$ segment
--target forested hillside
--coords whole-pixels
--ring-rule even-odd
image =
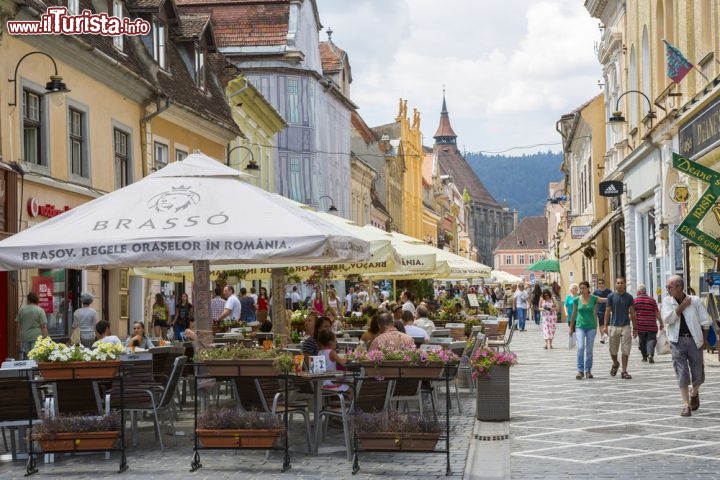
[[[507,156],[497,155],[487,156],[477,153],[466,153],[466,159],[477,175],[497,201],[513,209],[518,209],[520,219],[527,216],[542,216],[548,194],[548,183],[562,180],[564,176],[560,169],[562,162],[562,154],[549,152],[519,156]]]

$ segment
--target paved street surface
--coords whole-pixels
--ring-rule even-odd
[[[511,348],[519,354],[521,363],[511,370],[511,421],[494,423],[474,421],[474,398],[462,390],[463,415],[452,409],[451,478],[471,480],[496,478],[537,479],[589,478],[634,479],[718,478],[720,467],[720,404],[718,400],[720,369],[716,355],[706,355],[707,380],[701,392],[701,407],[689,418],[680,418],[681,405],[669,356],[658,357],[655,364],[641,363],[637,349],[632,352],[629,369],[633,380],[609,377],[610,361],[606,346],[596,343],[594,380],[575,380],[575,351],[567,350],[566,325],[559,325],[554,350],[544,350],[540,327],[529,323],[527,332],[516,332]],[[318,479],[440,479],[445,478],[445,455],[421,453],[361,453],[360,472],[353,476],[344,450],[313,457],[304,452],[304,440],[294,441],[291,456],[292,470],[281,474],[282,455],[273,451],[267,459],[262,451],[200,451],[203,468],[190,473],[192,430],[191,410],[182,411],[178,429],[187,433],[174,445],[170,436],[165,436],[165,451],[160,451],[149,421],[141,423],[140,445],[127,449],[129,471],[117,475],[118,458],[115,452],[108,461],[103,454],[57,456],[54,465],[38,461],[39,473],[34,478],[114,478],[133,479],[162,478],[185,479],[220,478],[267,479],[309,478]],[[25,462],[8,463],[0,463],[0,478],[23,478]],[[330,425],[330,437],[323,446],[342,445],[340,426]],[[292,435],[303,438],[300,423],[291,426]]]
[[[555,350],[544,350],[540,327],[530,323],[526,332],[517,332],[513,342],[522,364],[512,369],[510,440],[512,477],[519,479],[554,478],[675,479],[720,477],[720,403],[717,398],[720,387],[720,369],[716,355],[705,355],[706,381],[700,392],[701,406],[690,418],[680,417],[682,406],[669,354],[656,358],[656,364],[642,363],[638,348],[633,348],[628,369],[633,378],[629,380],[609,376],[611,364],[607,346],[596,342],[593,369],[594,379],[575,380],[575,351],[567,348],[567,325],[558,325]]]

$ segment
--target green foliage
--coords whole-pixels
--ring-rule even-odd
[[[466,153],[466,160],[476,174],[497,201],[501,203],[506,203],[509,208],[517,210],[520,218],[528,216],[542,216],[548,193],[548,183],[560,181],[563,177],[560,167],[562,163],[562,154],[549,152],[518,156],[493,155],[487,156],[480,153]]]

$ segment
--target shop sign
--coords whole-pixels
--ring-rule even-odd
[[[708,188],[704,191],[697,202],[693,205],[688,214],[677,227],[677,233],[694,243],[717,256],[720,255],[720,241],[713,235],[700,230],[698,225],[710,211],[714,211],[716,202],[720,194],[720,174],[711,169],[673,152],[673,167],[678,170],[709,184]]]
[[[34,292],[38,295],[39,301],[38,305],[48,314],[53,313],[53,277],[36,276],[32,278],[32,287]]]
[[[688,202],[690,192],[687,184],[677,183],[679,184],[673,184],[670,188],[670,199],[674,202],[680,204],[684,204]]]
[[[43,205],[40,205],[36,197],[30,197],[27,202],[27,211],[31,218],[32,217],[42,216],[47,218],[51,218],[59,215],[71,209],[71,207],[67,205],[63,207],[57,207],[53,204],[47,203]]]
[[[623,192],[623,185],[622,181],[605,181],[599,183],[599,187],[600,195],[606,197],[615,197],[620,196]]]
[[[586,234],[590,232],[591,228],[591,226],[571,226],[571,238],[574,239],[582,239]]]
[[[720,141],[720,100],[705,109],[690,122],[681,128],[679,132],[679,137],[680,155],[687,157],[691,157],[705,150]]]

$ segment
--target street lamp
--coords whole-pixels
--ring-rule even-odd
[[[622,128],[626,121],[626,120],[619,108],[619,104],[622,97],[630,93],[639,93],[648,103],[649,110],[647,116],[648,118],[656,118],[655,114],[652,110],[652,104],[649,98],[642,92],[635,90],[628,90],[619,96],[616,103],[616,108],[612,115],[609,117],[608,122],[610,124],[614,134],[618,137],[622,132]]]
[[[330,196],[326,195],[323,195],[318,199],[321,200],[324,198],[326,198],[330,199],[331,204],[328,210],[328,212],[336,212],[339,210],[335,207],[334,202],[334,201]]]
[[[17,106],[17,78],[18,70],[22,62],[28,57],[35,54],[40,54],[45,56],[52,61],[54,68],[54,75],[50,75],[50,81],[46,83],[46,89],[49,93],[60,92],[69,92],[65,83],[62,82],[62,77],[58,76],[58,71],[56,63],[52,56],[44,52],[38,51],[34,51],[28,53],[21,57],[15,67],[13,79],[8,79],[8,82],[13,84],[13,88],[14,98],[13,102],[8,104],[10,106]]]
[[[255,162],[253,153],[251,149],[247,147],[242,145],[238,145],[228,150],[226,156],[226,164],[229,168],[230,164],[230,156],[233,151],[239,149],[243,149],[247,151],[250,156],[250,160],[244,170],[260,170],[259,165]]]

